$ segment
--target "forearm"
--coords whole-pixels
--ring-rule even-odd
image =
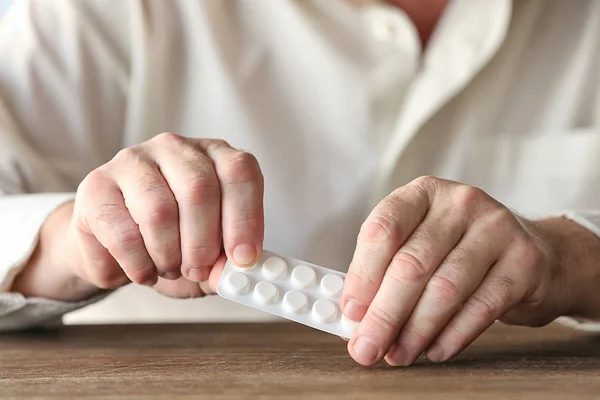
[[[580,225],[565,218],[549,218],[533,222],[539,229],[544,232],[553,244],[553,248],[562,266],[564,285],[563,285],[565,293],[560,296],[566,301],[566,316],[581,320],[587,320],[600,321],[600,238]]]
[[[69,202],[59,208],[48,217],[40,232],[37,247],[20,274],[16,278],[10,291],[20,293],[27,297],[36,297],[64,301],[78,301],[86,299],[100,292],[100,290],[94,286],[83,281],[73,271],[73,254],[72,249],[67,249],[67,236],[73,208],[73,202]]]

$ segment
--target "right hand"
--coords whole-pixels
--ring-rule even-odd
[[[92,171],[82,182],[78,188],[71,218],[65,233],[66,241],[60,264],[65,265],[74,276],[98,288],[107,289],[117,288],[130,282],[155,287],[158,292],[175,297],[198,297],[214,291],[227,257],[240,266],[250,266],[261,256],[264,233],[263,192],[263,177],[257,161],[253,155],[233,148],[223,140],[185,138],[171,133],[164,133],[142,144],[129,147],[121,151],[109,162]],[[51,297],[68,297],[72,300],[72,294]]]

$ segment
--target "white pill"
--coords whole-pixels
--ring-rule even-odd
[[[247,276],[240,272],[233,272],[226,277],[226,281],[227,287],[229,291],[235,294],[245,294],[249,289],[250,285],[250,281]]]
[[[340,294],[342,290],[344,281],[340,276],[333,274],[326,274],[322,279],[320,285],[322,291],[326,296],[330,297],[334,297]]]
[[[262,267],[262,276],[268,280],[276,280],[281,278],[285,276],[287,272],[287,265],[286,261],[281,258],[273,256],[268,258],[263,262]]]
[[[345,330],[351,335],[348,336],[351,336],[355,329],[358,327],[359,323],[351,320],[346,317],[342,313],[341,322],[341,323]]]
[[[319,322],[324,323],[329,323],[333,322],[336,318],[337,314],[337,306],[329,300],[323,299],[318,299],[314,304],[312,310],[312,317]]]
[[[276,286],[269,282],[262,281],[257,283],[254,289],[254,296],[256,300],[264,304],[268,304],[274,302],[278,295],[278,290]]]
[[[308,299],[306,295],[300,291],[293,290],[288,292],[284,296],[283,301],[283,305],[286,310],[292,313],[299,313],[303,312],[306,308],[308,304]]]
[[[307,288],[311,286],[315,283],[316,279],[316,274],[314,270],[310,267],[304,265],[300,265],[295,267],[293,271],[291,276],[293,285],[301,289]]]

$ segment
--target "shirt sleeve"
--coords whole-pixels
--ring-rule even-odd
[[[40,229],[50,214],[59,206],[73,199],[77,185],[88,172],[105,162],[120,149],[127,106],[128,67],[127,2],[120,0],[19,0],[0,20],[0,204],[0,331],[23,329],[60,320],[61,315],[103,298],[106,293],[85,301],[72,303],[26,297],[10,291],[13,281],[29,259],[37,245]]]

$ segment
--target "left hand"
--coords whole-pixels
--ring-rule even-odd
[[[429,359],[437,362],[447,360],[461,351],[498,319],[508,323],[533,326],[545,325],[560,315],[568,305],[565,295],[563,275],[551,240],[535,222],[523,219],[479,189],[458,183],[431,177],[422,177],[394,191],[375,208],[361,228],[355,253],[346,278],[342,299],[342,308],[346,317],[354,321],[361,321],[348,345],[349,353],[359,364],[372,365],[385,358],[390,365],[411,365],[424,350]]]

